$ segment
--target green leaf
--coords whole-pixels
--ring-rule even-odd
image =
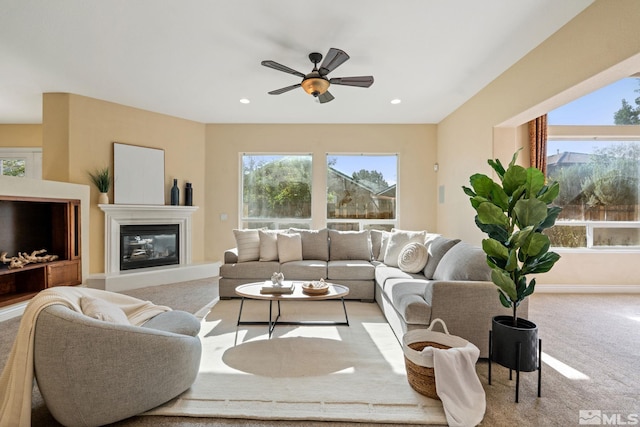
[[[479,221],[484,224],[489,224],[500,225],[505,227],[509,227],[509,220],[501,208],[497,206],[490,202],[484,202],[479,205],[477,209],[478,217]],[[545,206],[545,214],[546,212],[546,204]]]
[[[519,187],[526,184],[527,180],[527,173],[526,169],[518,165],[514,165],[509,167],[505,173],[504,178],[502,183],[505,191],[507,195],[511,196]]]
[[[554,182],[542,189],[541,193],[540,193],[537,198],[548,204],[552,203],[558,196],[560,190],[559,183],[554,181]]]
[[[514,205],[514,210],[519,227],[522,228],[529,226],[537,226],[545,220],[547,216],[547,204],[537,199],[521,199]]]
[[[485,253],[489,256],[494,258],[498,258],[504,260],[508,260],[509,256],[508,249],[500,242],[494,239],[482,239],[482,247]]]
[[[479,205],[484,202],[488,202],[489,200],[484,197],[478,196],[474,196],[476,197],[471,198],[470,201],[473,208],[477,210]]]
[[[541,231],[550,228],[554,226],[557,218],[562,210],[562,208],[558,207],[549,207],[547,211],[547,217],[539,226],[536,231]]]
[[[530,282],[529,286],[527,286],[522,294],[521,300],[522,299],[524,299],[534,293],[536,281],[534,277]]]
[[[517,251],[512,249],[509,252],[508,260],[506,264],[504,269],[507,271],[512,272],[516,270],[518,268]]]
[[[495,184],[493,180],[487,176],[483,174],[475,174],[470,177],[470,183],[477,195],[488,198],[492,189]]]
[[[531,167],[525,170],[527,171],[526,185],[525,183],[527,198],[536,198],[539,191],[543,189],[545,182],[545,177],[543,173],[538,169],[534,167]]]
[[[510,199],[508,212],[512,211],[515,205],[524,195],[526,190],[525,185],[523,185],[519,187],[511,194]]]
[[[531,233],[533,231],[533,227],[529,226],[515,232],[512,235],[509,243],[510,247],[515,248],[519,248],[523,246]]]
[[[509,239],[509,234],[506,227],[498,225],[490,224],[484,224],[480,222],[477,215],[475,217],[475,222],[478,228],[485,233],[491,238],[501,242],[505,242]]]
[[[505,170],[502,164],[499,159],[495,159],[495,160],[490,159],[489,158],[488,163],[493,169],[500,178],[502,180],[504,176]]]
[[[550,246],[550,241],[549,237],[541,233],[536,232],[532,232],[525,241],[523,245],[522,244],[521,249],[527,256],[535,258],[539,256],[546,252]]]
[[[509,167],[515,166],[519,152],[524,148],[522,147],[521,147],[513,154],[511,162],[509,163]]]
[[[475,197],[476,195],[476,193],[471,189],[465,186],[462,186],[462,188],[465,194],[471,197]]]
[[[522,274],[535,274],[548,272],[553,266],[560,258],[560,255],[554,252],[548,252],[537,258],[528,260],[528,261],[523,267]]]
[[[501,270],[497,269],[492,269],[491,277],[494,284],[495,284],[508,296],[511,301],[517,301],[517,295],[516,286],[512,279],[506,273]]]
[[[512,307],[512,303],[505,295],[501,290],[498,290],[499,296],[500,301],[503,306],[507,308],[511,308]]]
[[[490,200],[495,204],[502,208],[502,210],[506,212],[509,207],[509,198],[508,196],[500,185],[496,183],[494,183],[489,196]]]

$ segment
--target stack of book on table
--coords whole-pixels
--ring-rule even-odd
[[[283,281],[281,285],[273,284],[270,280],[266,280],[261,289],[261,294],[289,294],[293,293],[295,287],[293,281]]]

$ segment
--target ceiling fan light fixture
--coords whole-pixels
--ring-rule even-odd
[[[325,93],[328,89],[330,85],[329,81],[326,79],[318,77],[311,77],[304,80],[301,85],[304,90],[309,94],[316,97]]]

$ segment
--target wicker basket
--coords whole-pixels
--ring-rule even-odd
[[[436,388],[435,374],[433,366],[433,355],[421,353],[423,349],[429,346],[440,349],[448,349],[454,347],[465,347],[469,342],[457,336],[450,335],[444,322],[440,319],[434,319],[431,323],[428,329],[418,329],[407,332],[403,337],[403,349],[408,381],[412,388],[421,394],[434,399],[439,399]],[[432,331],[436,323],[441,323],[444,333]]]

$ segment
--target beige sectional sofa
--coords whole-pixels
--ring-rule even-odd
[[[460,240],[420,231],[394,230],[390,232],[371,230],[356,232],[342,232],[334,230],[308,230],[290,229],[283,232],[260,230],[234,230],[238,247],[226,251],[220,271],[220,298],[235,298],[235,287],[241,284],[266,280],[275,272],[282,272],[287,280],[323,280],[348,286],[351,292],[347,298],[378,303],[399,341],[406,331],[418,328],[427,328],[434,318],[444,319],[451,334],[463,337],[478,346],[482,357],[488,357],[488,337],[492,316],[511,313],[500,304],[496,287],[490,280],[490,272],[483,250]],[[526,299],[519,308],[519,316],[526,318],[529,312]],[[417,245],[421,256],[411,256]]]

